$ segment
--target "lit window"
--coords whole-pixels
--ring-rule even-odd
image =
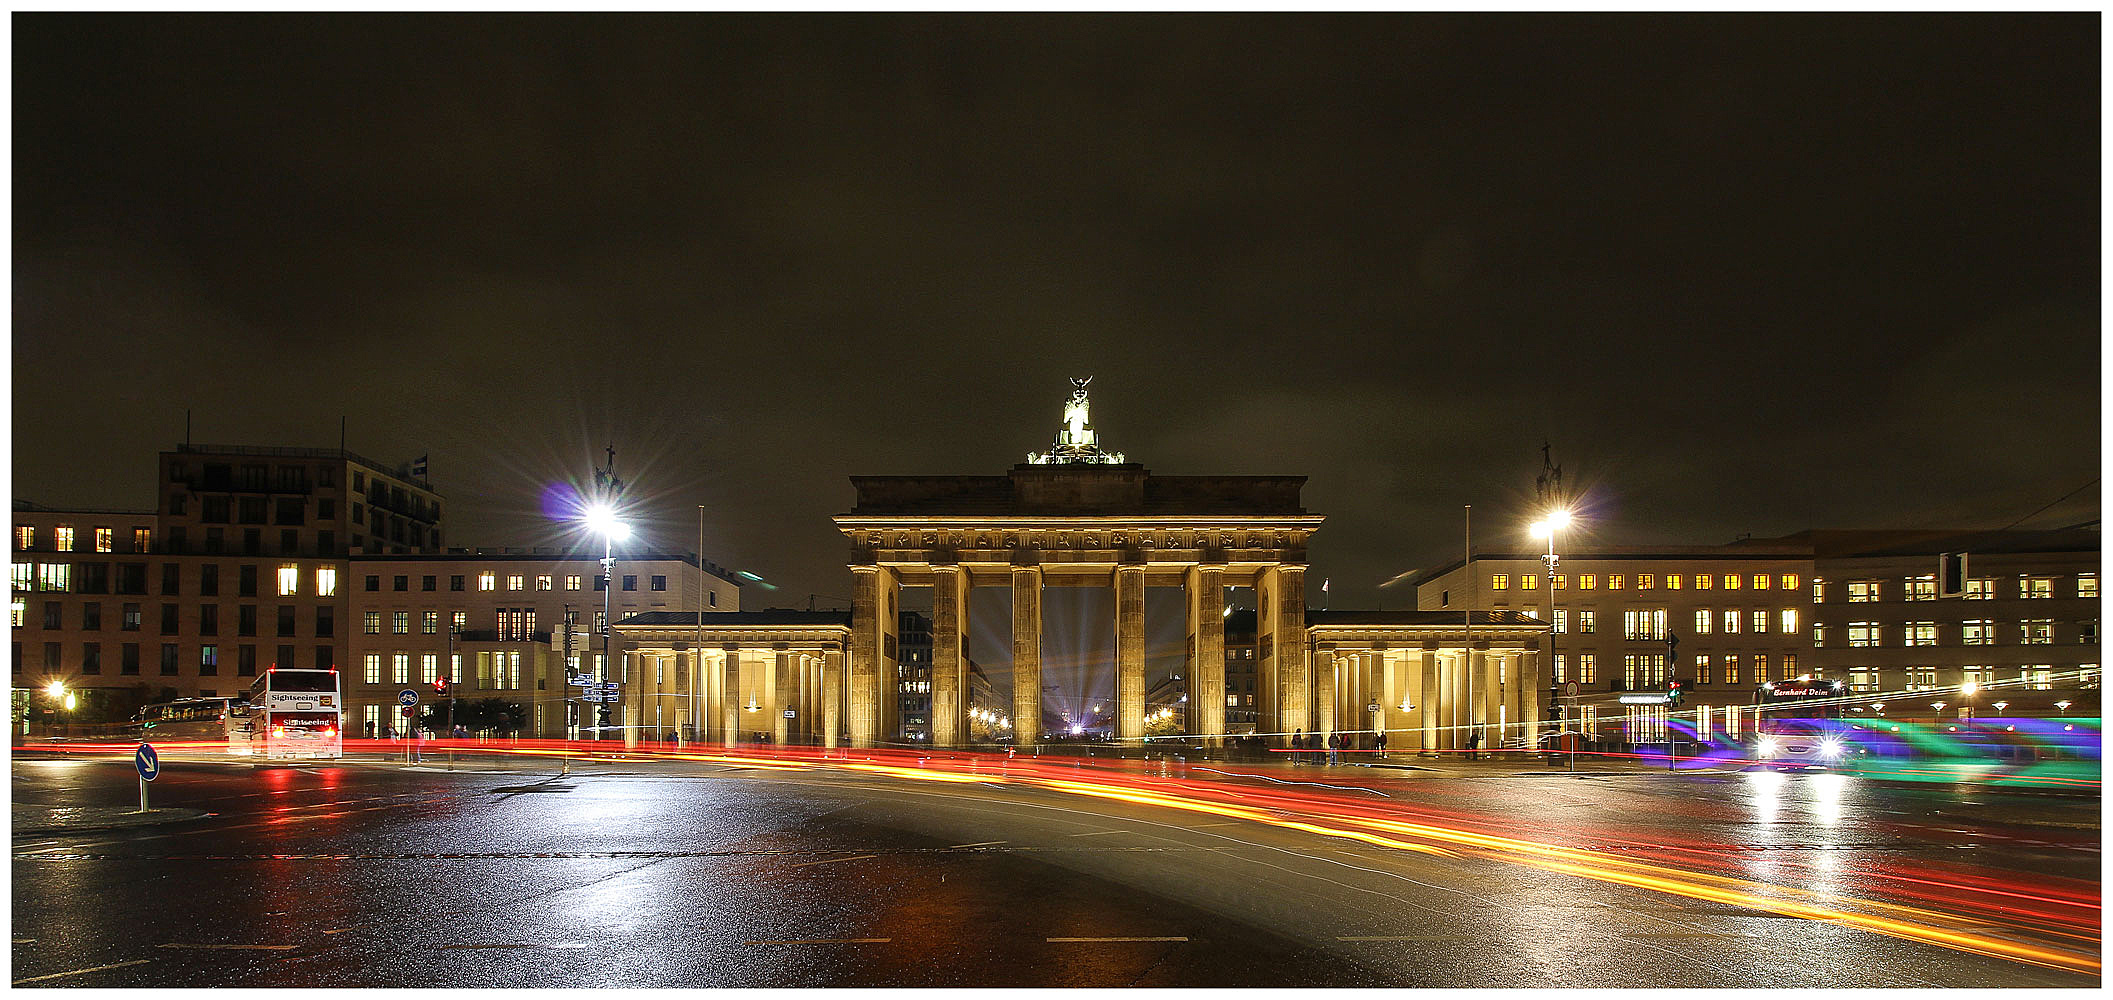
[[[377,653],[366,653],[363,658],[363,677],[366,684],[378,684],[382,682],[381,656]]]
[[[61,564],[37,564],[38,590],[49,592],[70,592],[71,564],[59,563]]]
[[[1863,666],[1851,666],[1848,671],[1848,686],[1851,691],[1861,693],[1874,692],[1879,689],[1879,671],[1877,667]]]
[[[1682,589],[1682,578],[1680,574],[1666,574],[1664,578],[1664,586],[1670,590],[1678,590]]]
[[[1786,590],[1796,590],[1799,584],[1799,575],[1792,573],[1781,574],[1780,581],[1781,589]]]
[[[1749,632],[1756,634],[1766,634],[1768,630],[1768,613],[1764,610],[1752,610],[1749,616]]]
[[[279,596],[290,596],[296,594],[298,589],[299,570],[297,564],[284,564],[277,571],[277,592]]]
[[[1239,696],[1236,694],[1228,694],[1226,697],[1226,703],[1227,707],[1238,707],[1239,703]]]
[[[1825,643],[1825,624],[1816,622],[1811,625],[1811,632],[1814,648],[1824,647]]]
[[[496,574],[490,571],[478,574],[478,590],[485,592],[495,591],[496,586]]]
[[[13,588],[17,590],[33,590],[34,576],[34,564],[19,562],[13,562],[11,566],[11,579]]]
[[[1912,666],[1905,669],[1905,688],[1910,691],[1929,690],[1936,688],[1936,670],[1932,667],[1916,667]]]
[[[1520,579],[1520,589],[1526,591],[1538,590],[1539,576],[1531,574],[1523,574]],[[657,581],[665,578],[656,578]]]
[[[66,552],[73,551],[74,545],[74,529],[69,525],[59,525],[54,528],[54,547],[56,551]]]
[[[1620,574],[1609,574],[1607,580],[1607,588],[1611,590],[1617,590],[1624,589],[1624,576]]]
[[[94,551],[100,553],[109,553],[114,551],[113,544],[113,530],[108,527],[95,527],[93,531]]]
[[[1708,609],[1699,609],[1694,612],[1693,628],[1694,634],[1705,635],[1711,634],[1713,627],[1713,612]]]
[[[1848,646],[1852,648],[1875,647],[1882,645],[1882,629],[1878,622],[1851,622],[1848,626]]]
[[[1993,578],[1981,578],[1977,579],[1969,579],[1966,583],[1965,599],[1989,600],[1995,598],[1995,582]]]
[[[1694,672],[1697,685],[1711,685],[1711,657],[1707,654],[1694,656]]]
[[[580,589],[580,578],[576,576],[567,576],[565,579],[565,590],[576,590]]]
[[[1937,646],[1937,624],[1930,622],[1913,622],[1905,624],[1903,646]]]
[[[400,685],[410,683],[409,653],[403,652],[397,652],[392,655],[392,674],[393,682]]]
[[[1850,581],[1848,585],[1848,603],[1865,603],[1880,601],[1880,583],[1876,581]]]
[[[1597,588],[1597,581],[1596,574],[1580,574],[1579,579],[1579,589],[1584,590],[1591,590]]]
[[[1740,682],[1740,659],[1736,654],[1724,656],[1723,662],[1724,676],[1724,684],[1735,685]]]
[[[517,574],[512,574],[507,577],[507,585],[506,589],[509,591],[519,591],[523,590],[524,576]]]
[[[1580,634],[1595,634],[1596,612],[1581,609],[1578,613],[1578,630]]]
[[[2052,597],[2052,578],[2044,577],[2020,577],[2020,599],[2044,599]]]
[[[1909,601],[1934,601],[1937,597],[1935,575],[1916,576],[1904,579],[1904,592],[1903,599]]]
[[[11,627],[20,628],[24,626],[26,607],[26,601],[22,598],[13,598],[11,605]]]
[[[2026,682],[2026,686],[2032,690],[2050,690],[2052,686],[2052,677],[2053,673],[2051,665],[2029,665],[2021,669],[2020,675]]]
[[[2094,598],[2098,596],[2097,580],[2095,573],[2084,573],[2078,575],[2077,584],[2077,598]]]
[[[2049,620],[2023,620],[2021,624],[2022,644],[2050,644],[2052,640],[2053,621]]]
[[[1797,634],[1799,627],[1799,615],[1797,609],[1782,609],[1779,614],[1779,631],[1784,634]]]
[[[1723,633],[1727,635],[1738,634],[1740,630],[1741,619],[1738,610],[1724,610],[1721,617]]]
[[[1969,620],[1962,622],[1962,644],[1967,645],[1994,645],[1996,641],[1996,626],[1992,620]]]
[[[1812,599],[1813,603],[1824,603],[1825,599],[1825,584],[1823,580],[1815,579],[1811,585]]]
[[[376,635],[381,633],[381,613],[377,611],[366,611],[364,615],[364,634]]]
[[[1708,574],[1695,574],[1694,579],[1694,589],[1703,591],[1712,590],[1714,583],[1714,578]]]
[[[1554,613],[1553,629],[1556,634],[1566,634],[1568,630],[1568,609],[1556,609]]]
[[[454,610],[451,615],[451,624],[454,631],[458,633],[466,629],[466,611],[460,610]]]
[[[1752,575],[1752,589],[1757,590],[1765,590],[1769,589],[1771,581],[1770,575],[1763,573],[1757,573]]]
[[[553,576],[545,574],[536,576],[536,590],[541,591],[549,591],[553,590]]]
[[[1585,653],[1578,656],[1578,682],[1585,684],[1596,683],[1596,654]]]
[[[1736,590],[1740,589],[1741,583],[1741,577],[1737,574],[1724,574],[1722,581],[1722,589],[1727,590]]]
[[[392,634],[409,634],[409,611],[394,611],[391,616]]]
[[[27,525],[17,525],[16,530],[16,542],[18,550],[27,550],[34,548],[35,532],[35,527]]]
[[[421,633],[427,635],[438,635],[439,611],[428,610],[421,613]]]
[[[316,572],[316,596],[327,597],[335,596],[338,576],[338,571],[332,567],[319,567]]]
[[[1559,684],[1567,681],[1567,662],[1565,654],[1558,653],[1553,656],[1553,681]]]
[[[438,654],[424,652],[421,656],[421,678],[423,683],[431,684],[438,679]]]
[[[1508,589],[1509,581],[1509,576],[1506,574],[1493,574],[1491,578],[1491,589],[1494,591],[1502,591]]]
[[[1568,583],[1568,574],[1556,574],[1551,579],[1553,589],[1560,590],[1567,589]]]

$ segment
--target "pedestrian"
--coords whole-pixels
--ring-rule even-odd
[[[1481,738],[1480,732],[1471,732],[1468,738],[1467,745],[1467,755],[1469,759],[1474,759],[1478,757],[1478,750]]]
[[[365,737],[372,740],[375,736],[377,723],[370,721],[365,723]]]
[[[1303,729],[1295,730],[1295,732],[1291,739],[1291,760],[1294,765],[1301,763],[1301,752],[1306,744]]]
[[[1376,731],[1374,739],[1374,748],[1377,758],[1383,760],[1385,759],[1387,740],[1387,733],[1384,729]]]
[[[1327,738],[1328,753],[1327,762],[1329,766],[1337,766],[1340,762],[1340,753],[1343,742],[1343,736],[1339,733],[1331,733]]]

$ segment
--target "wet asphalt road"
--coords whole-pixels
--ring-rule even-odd
[[[930,783],[829,771],[778,772],[687,763],[605,765],[565,778],[523,769],[440,772],[370,764],[269,768],[169,763],[155,787],[156,804],[211,809],[212,819],[142,830],[14,838],[12,982],[35,986],[1071,986],[1734,987],[2092,986],[2098,979],[1861,931],[1484,860],[1422,856],[1253,823],[1028,788]],[[2098,801],[1890,786],[1832,775],[1728,775],[1402,779],[1376,783],[1390,801],[1426,803],[1437,815],[1505,816],[1521,836],[1631,853],[1731,844],[1743,878],[1851,890],[1867,865],[2098,884]],[[15,760],[15,803],[122,806],[138,795],[129,760]]]

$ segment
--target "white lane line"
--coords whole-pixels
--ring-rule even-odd
[[[1347,942],[1437,942],[1470,941],[1471,937],[1456,935],[1408,935],[1404,936],[1337,936],[1337,940]]]
[[[811,865],[834,863],[857,860],[874,859],[877,855],[854,856],[835,858],[804,862],[789,865],[786,867],[799,867]]]
[[[1007,841],[1000,840],[994,841],[971,843],[967,844],[953,845],[947,849],[960,849],[974,847],[999,845],[1007,843]]]
[[[24,944],[33,943],[38,939],[32,938],[14,938],[12,944]]]
[[[781,945],[804,944],[880,943],[889,943],[893,939],[886,937],[876,938],[817,939],[771,940],[752,940],[742,942],[746,945],[773,944]]]
[[[1240,822],[1223,822],[1219,823],[1197,824],[1192,825],[1190,829],[1200,829],[1220,827],[1240,825]]]
[[[1084,837],[1114,834],[1130,832],[1126,830],[1104,830],[1100,831],[1091,831],[1068,835],[1072,837]]]
[[[296,945],[288,944],[233,944],[211,943],[172,943],[159,944],[157,948],[168,949],[218,950],[260,950],[279,951],[292,950]]]
[[[1185,936],[1112,936],[1110,937],[1049,937],[1045,940],[1050,943],[1097,943],[1120,942],[1186,942],[1190,939]]]
[[[151,960],[139,959],[106,965],[38,976],[14,981],[10,984],[17,986],[29,983],[131,966],[146,963]]]

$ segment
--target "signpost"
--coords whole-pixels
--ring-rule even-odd
[[[785,709],[782,716],[787,719],[794,719],[796,716],[796,711],[792,709]]]
[[[140,813],[149,812],[148,797],[148,783],[156,779],[159,772],[158,755],[152,745],[144,742],[135,751],[135,765],[140,778]]]
[[[418,690],[411,688],[400,689],[398,698],[402,713],[406,720],[406,764],[412,763],[415,759],[416,747],[416,738],[415,727],[410,720],[414,719],[420,696]]]
[[[1563,706],[1563,739],[1570,741],[1570,770],[1574,773],[1577,769],[1577,742],[1585,737],[1585,718],[1579,715],[1577,709],[1577,681],[1563,681],[1563,696],[1569,703]],[[1569,731],[1572,724],[1577,726],[1577,732]]]

